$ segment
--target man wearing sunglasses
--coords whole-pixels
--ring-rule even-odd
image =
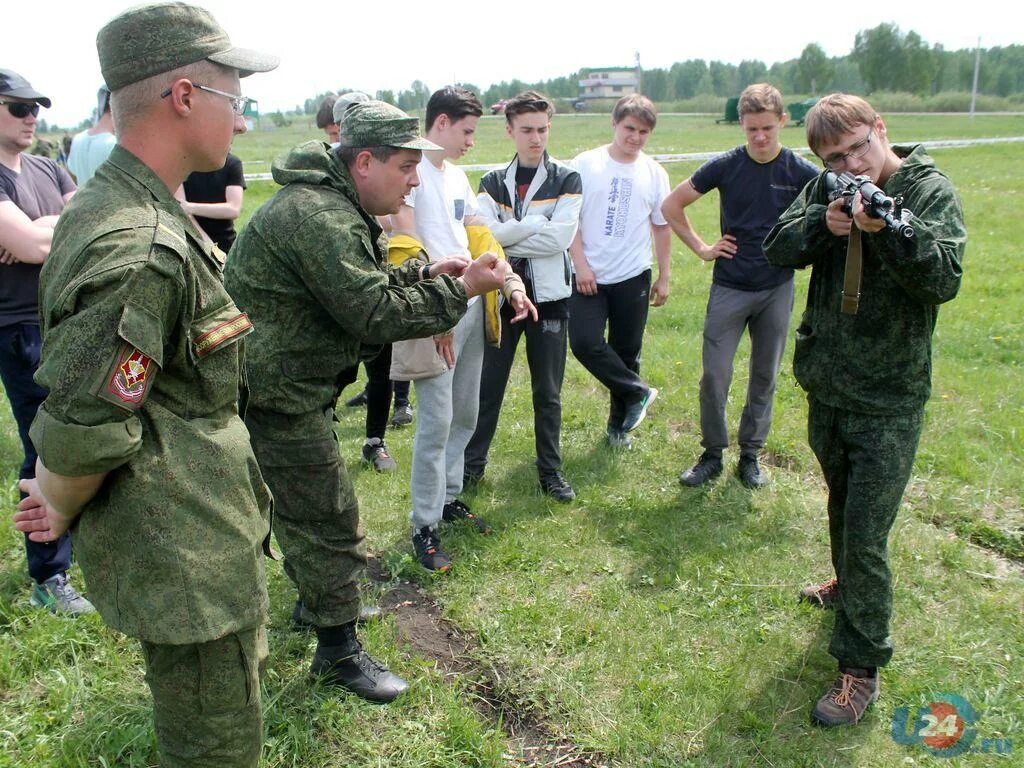
[[[40,269],[49,253],[54,225],[76,186],[67,172],[53,161],[25,153],[33,143],[40,106],[50,108],[50,99],[33,89],[30,83],[17,73],[3,68],[0,72],[0,372],[23,445],[24,457],[18,476],[22,479],[35,477],[36,452],[28,431],[46,391],[32,380],[39,363],[41,343],[37,300]],[[94,610],[91,604],[77,592],[67,579],[72,547],[68,533],[51,542],[25,541],[28,570],[34,582],[30,599],[33,605],[72,617]]]
[[[794,373],[809,397],[808,434],[828,487],[829,532],[835,579],[802,590],[802,600],[837,611],[829,651],[839,663],[839,675],[812,710],[812,721],[825,726],[856,724],[879,693],[879,670],[893,655],[890,627],[892,584],[887,552],[888,537],[910,475],[921,430],[924,406],[930,395],[931,342],[940,304],[953,299],[959,290],[966,235],[960,202],[953,186],[921,146],[890,145],[885,123],[867,102],[856,96],[833,94],[823,98],[806,115],[807,142],[829,171],[867,177],[891,197],[903,199],[901,217],[913,227],[913,238],[895,233],[880,219],[869,216],[857,192],[848,211],[842,198],[829,202],[824,173],[809,183],[768,235],[764,249],[769,262],[782,267],[812,267],[807,305],[795,338]]]

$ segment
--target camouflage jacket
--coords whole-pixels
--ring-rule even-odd
[[[37,382],[50,390],[33,423],[31,436],[45,467],[66,477],[108,472],[100,491],[83,509],[73,529],[74,544],[93,601],[108,625],[149,642],[168,644],[201,643],[264,623],[267,605],[262,545],[269,532],[269,492],[263,482],[237,408],[241,339],[251,328],[223,288],[218,254],[202,240],[162,181],[132,154],[118,145],[87,186],[75,195],[61,216],[41,276],[40,298],[44,344]]]
[[[794,372],[800,384],[812,397],[830,406],[873,415],[895,414],[922,407],[931,393],[931,341],[940,304],[954,298],[959,290],[966,237],[960,200],[948,178],[938,169],[922,147],[892,147],[905,160],[887,181],[884,190],[890,196],[902,195],[917,236],[912,240],[902,239],[887,229],[862,236],[863,267],[861,297],[857,315],[840,313],[848,237],[835,237],[825,226],[825,213],[828,202],[822,175],[811,181],[770,232],[765,242],[766,257],[775,266],[802,268],[812,266],[806,309],[797,332],[794,356]]]
[[[398,268],[391,268],[379,242],[381,230],[374,218],[360,207],[352,178],[322,141],[303,144],[273,163],[273,177],[285,187],[255,213],[233,246],[225,272],[227,289],[252,320],[255,332],[247,340],[245,369],[249,406],[292,415],[331,409],[337,397],[339,374],[358,363],[360,344],[382,344],[440,333],[455,325],[466,309],[467,297],[462,284],[446,276],[419,282],[417,273],[424,262],[414,258]]]

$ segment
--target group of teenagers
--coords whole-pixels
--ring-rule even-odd
[[[412,545],[423,567],[445,572],[452,562],[440,544],[443,523],[489,528],[459,497],[465,484],[482,478],[518,342],[524,335],[532,388],[539,488],[558,502],[575,498],[559,461],[560,395],[567,348],[609,391],[608,442],[626,448],[658,392],[640,376],[640,349],[648,308],[669,298],[671,230],[714,269],[705,322],[700,404],[703,453],[679,480],[698,487],[720,475],[728,439],[725,406],[737,344],[745,330],[751,337],[751,373],[739,431],[739,478],[753,489],[767,483],[757,455],[765,442],[793,299],[793,268],[812,267],[808,300],[797,334],[794,373],[808,394],[808,435],[825,477],[834,579],[803,590],[800,597],[837,613],[830,649],[839,671],[811,712],[821,725],[856,724],[879,692],[878,669],[890,660],[891,579],[886,544],[912,465],[930,386],[931,338],[939,305],[957,295],[966,236],[958,195],[921,146],[890,145],[884,120],[859,96],[824,96],[806,117],[808,144],[827,170],[866,176],[895,199],[916,236],[900,238],[866,210],[858,195],[833,200],[823,172],[780,145],[785,116],[779,91],[766,83],[747,87],[738,103],[744,144],[709,161],[672,191],[665,171],[642,151],[658,121],[653,104],[641,95],[626,96],[614,106],[611,142],[562,164],[545,151],[554,107],[533,90],[509,100],[504,117],[516,154],[507,167],[485,174],[476,193],[454,161],[469,150],[482,108],[474,94],[453,85],[431,95],[422,136],[417,121],[392,105],[356,96],[335,109],[336,143],[306,142],[275,161],[272,172],[281,189],[252,215],[227,257],[201,237],[172,194],[190,173],[223,167],[233,135],[245,131],[239,78],[276,68],[277,58],[235,46],[207,10],[178,2],[161,2],[125,11],[100,29],[96,45],[111,101],[118,143],[90,182],[65,199],[37,271],[42,357],[35,377],[45,396],[27,432],[38,459],[23,476],[15,523],[30,545],[50,546],[71,531],[91,598],[106,624],[140,640],[163,766],[255,766],[263,743],[259,677],[266,654],[266,574],[271,526],[298,594],[292,622],[317,634],[310,674],[372,702],[392,702],[408,685],[363,649],[356,626],[377,612],[360,605],[358,579],[367,563],[358,506],[335,435],[335,406],[359,363],[389,355],[388,378],[415,382],[418,409],[412,468]],[[0,140],[21,147],[46,99],[20,77],[0,84]],[[685,208],[715,188],[721,198],[721,236],[710,245],[691,227]],[[6,261],[26,265],[0,232]],[[379,457],[384,437],[375,435],[365,458]]]

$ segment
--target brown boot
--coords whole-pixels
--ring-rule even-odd
[[[855,724],[862,718],[868,706],[879,697],[879,681],[877,670],[873,676],[868,669],[846,667],[841,667],[839,676],[829,689],[818,701],[811,714],[812,723],[824,726],[850,725]]]
[[[811,585],[800,590],[799,596],[800,602],[807,602],[813,606],[824,609],[833,609],[839,597],[839,587],[838,580],[834,578],[821,584]]]

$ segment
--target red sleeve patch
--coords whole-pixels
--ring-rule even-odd
[[[116,355],[113,369],[107,374],[104,385],[99,393],[101,397],[124,407],[135,410],[142,404],[155,376],[158,367],[153,359],[147,356],[131,345],[125,344]]]

